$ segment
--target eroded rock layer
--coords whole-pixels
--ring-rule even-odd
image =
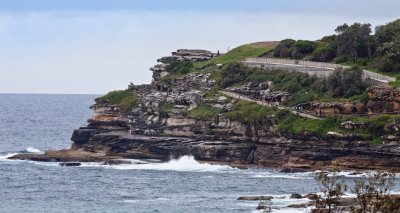
[[[245,120],[231,119],[225,112],[234,112],[236,100],[222,95],[216,96],[209,95],[213,86],[217,83],[210,74],[198,73],[191,73],[170,80],[167,87],[157,84],[136,86],[132,85],[129,91],[140,99],[139,104],[131,109],[127,110],[100,98],[96,99],[95,103],[91,108],[94,112],[93,116],[88,120],[89,124],[74,131],[71,139],[73,143],[70,149],[57,151],[48,151],[43,154],[22,154],[11,157],[13,159],[27,159],[39,161],[58,161],[63,162],[80,161],[113,162],[123,158],[144,159],[156,159],[165,160],[191,154],[197,160],[240,165],[256,165],[279,168],[289,172],[328,168],[334,163],[339,165],[346,169],[393,169],[400,170],[400,147],[397,139],[387,140],[385,144],[372,146],[355,135],[343,135],[332,132],[324,139],[319,138],[312,134],[306,132],[299,134],[290,134],[283,131],[277,131],[277,123],[275,115],[253,123]],[[281,100],[289,95],[285,93],[270,94],[268,90],[271,82],[265,82],[254,86],[236,88],[236,92],[258,100],[272,97]],[[174,53],[174,57],[189,59],[194,61],[210,59],[213,54],[206,51],[194,51],[182,50]],[[219,111],[215,115],[207,117],[191,114],[191,110],[201,107]],[[346,129],[365,128],[363,123],[345,122],[341,125]],[[397,92],[380,91],[391,100],[397,103]],[[158,79],[164,70],[165,65],[158,65],[152,69]],[[378,87],[369,91],[372,98],[377,91]],[[395,123],[389,127],[397,131],[400,127]],[[381,101],[378,96],[372,101]]]

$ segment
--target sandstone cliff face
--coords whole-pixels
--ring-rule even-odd
[[[309,112],[318,116],[345,115],[369,115],[386,113],[387,114],[399,114],[400,110],[400,91],[398,88],[387,86],[373,86],[367,89],[368,95],[368,99],[364,102],[339,102],[335,103],[329,102],[321,102],[303,103],[296,106],[297,109],[309,111]]]
[[[197,73],[192,73],[170,80],[167,88],[155,83],[151,85],[131,86],[130,91],[140,98],[139,106],[129,110],[124,110],[119,107],[99,98],[91,108],[95,112],[89,120],[89,124],[74,131],[71,139],[73,143],[70,150],[49,151],[42,155],[23,154],[12,157],[16,159],[28,159],[42,161],[105,161],[122,158],[167,160],[185,155],[193,155],[197,160],[246,165],[256,165],[281,168],[285,171],[298,171],[329,168],[335,162],[348,169],[395,169],[400,170],[400,147],[395,141],[382,145],[372,147],[358,137],[343,136],[339,134],[331,134],[329,138],[322,140],[309,133],[298,134],[294,135],[279,133],[276,129],[276,121],[273,116],[256,123],[248,123],[230,119],[224,112],[234,111],[234,104],[238,101],[221,95],[215,97],[207,95],[212,87],[217,83],[209,74]],[[283,92],[269,93],[270,82],[264,82],[257,85],[249,85],[231,89],[239,94],[243,94],[258,100],[261,99],[282,102],[289,94]],[[365,106],[333,104],[326,106],[303,105],[304,109],[318,109],[320,114],[325,114],[358,110],[363,110]],[[213,55],[205,51],[197,51],[181,50],[173,54],[174,60],[189,59],[194,61],[201,60],[207,60]],[[208,117],[203,117],[191,114],[192,110],[201,107],[210,107],[220,112]],[[157,81],[163,74],[165,65],[157,65],[151,69],[155,75]],[[380,101],[381,95],[375,95],[377,89],[369,90],[371,101]],[[362,124],[350,123],[343,123],[344,128],[362,128]],[[388,92],[389,96],[393,102],[397,101],[397,93]],[[400,128],[396,123],[387,128]],[[164,58],[159,61],[168,60]]]
[[[280,168],[286,171],[299,171],[328,168],[334,162],[348,169],[400,169],[400,149],[397,143],[390,143],[376,147],[370,147],[366,142],[360,141],[334,140],[320,140],[311,136],[299,137],[283,137],[270,132],[266,129],[259,130],[260,137],[255,135],[254,127],[231,121],[227,118],[218,118],[218,121],[211,120],[207,121],[193,118],[174,117],[154,119],[154,116],[142,111],[136,111],[128,114],[122,113],[113,106],[106,106],[101,103],[96,103],[93,107],[95,113],[88,126],[75,130],[72,137],[74,143],[71,149],[94,153],[102,153],[104,156],[141,159],[156,159],[167,160],[172,157],[177,157],[185,155],[193,155],[197,160],[250,165],[257,165]],[[201,131],[211,125],[215,125],[214,134],[210,135]]]

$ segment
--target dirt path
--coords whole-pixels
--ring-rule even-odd
[[[258,101],[247,97],[236,93],[225,91],[219,91],[223,94],[229,97],[236,99],[252,102],[263,106],[273,107],[273,105],[266,103],[268,102],[262,101]],[[281,106],[276,106],[278,109],[283,110],[287,110],[294,114],[298,115],[298,116],[310,119],[314,119],[321,120],[321,118],[309,114],[298,112],[289,107]]]

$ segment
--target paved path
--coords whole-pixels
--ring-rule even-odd
[[[286,59],[270,58],[247,58],[243,63],[248,66],[262,66],[291,69],[298,72],[302,72],[310,74],[315,74],[319,76],[326,76],[330,74],[337,68],[349,68],[348,66],[344,66],[339,64],[336,64],[320,62],[307,61]],[[363,74],[364,78],[369,78],[376,81],[386,84],[392,81],[396,81],[396,78],[384,75],[366,70],[363,70]]]
[[[258,101],[247,97],[236,93],[225,91],[219,91],[223,94],[229,97],[236,99],[252,102],[263,106],[274,107],[274,106],[264,101]],[[276,107],[281,110],[287,110],[294,114],[295,114],[301,117],[312,119],[316,119],[321,120],[321,118],[308,114],[299,112],[292,109],[293,108],[282,106],[275,106]]]

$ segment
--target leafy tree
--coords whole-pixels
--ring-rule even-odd
[[[368,55],[372,59],[372,52],[370,39],[371,29],[371,24],[365,24],[355,23],[350,26],[346,24],[341,25],[337,27],[335,31],[338,33],[336,39],[338,47],[338,53],[341,55],[350,55],[353,59],[355,63],[359,55]]]
[[[382,47],[381,46],[381,51],[385,53],[385,58],[386,58],[393,61],[400,61],[400,33],[399,36],[398,36],[392,41],[384,43]]]
[[[378,53],[383,59],[379,69],[384,72],[396,72],[400,71],[400,19],[389,23],[388,24],[376,27],[376,32],[374,37],[376,41],[378,48]]]
[[[398,19],[385,25],[377,26],[375,29],[375,36],[374,36],[379,46],[383,46],[384,43],[390,42],[396,39],[400,34],[400,19]]]

